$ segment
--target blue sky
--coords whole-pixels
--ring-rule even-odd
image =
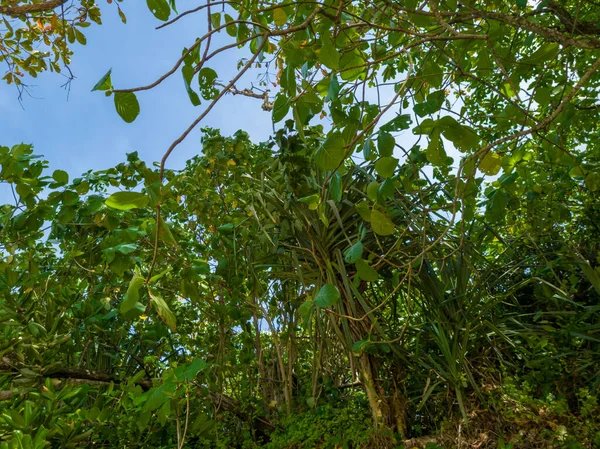
[[[159,160],[172,141],[201,113],[205,104],[196,108],[189,101],[179,71],[154,90],[138,93],[141,112],[134,124],[127,124],[117,115],[112,98],[106,98],[102,92],[91,92],[91,88],[111,67],[114,88],[136,87],[151,82],[172,67],[184,47],[188,46],[206,31],[206,15],[202,13],[189,15],[172,26],[157,31],[155,27],[161,23],[155,19],[142,1],[125,1],[121,5],[128,18],[127,25],[122,24],[113,5],[103,4],[103,25],[86,28],[87,46],[75,45],[71,68],[77,79],[72,82],[70,96],[60,87],[64,82],[63,76],[52,73],[45,73],[37,79],[28,79],[29,83],[35,85],[30,91],[35,98],[25,97],[21,107],[15,87],[0,83],[0,145],[10,146],[19,142],[33,143],[36,154],[43,154],[50,163],[51,170],[61,168],[75,176],[87,170],[108,168],[124,160],[127,152],[138,151],[141,157],[148,162]],[[272,131],[270,114],[260,108],[260,100],[236,96],[227,96],[218,104],[204,121],[204,125],[220,128],[224,136],[244,128],[254,140],[266,140]],[[200,132],[197,128],[176,150],[167,164],[172,168],[182,167],[186,160],[200,151]],[[227,53],[211,65],[218,72],[220,80],[227,82],[234,76],[235,62],[243,53]],[[178,1],[179,10],[183,11],[193,6],[193,1]],[[245,77],[246,84],[254,80],[252,73]]]

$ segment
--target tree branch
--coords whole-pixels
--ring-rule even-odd
[[[0,14],[7,15],[13,17],[17,17],[29,14],[46,12],[51,11],[65,4],[69,0],[48,0],[41,3],[36,4],[32,4],[20,5],[16,4],[3,6],[0,6]]]

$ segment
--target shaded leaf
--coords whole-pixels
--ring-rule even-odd
[[[110,207],[115,209],[122,210],[129,210],[137,208],[142,208],[146,207],[149,201],[149,197],[143,193],[124,191],[122,192],[117,192],[111,195],[106,199],[105,204]]]
[[[320,289],[316,296],[314,298],[314,304],[319,307],[327,307],[331,306],[335,304],[339,301],[340,297],[340,293],[337,287],[331,284],[324,284]]]
[[[380,212],[375,209],[371,211],[371,224],[373,231],[377,234],[384,236],[393,234],[395,230],[395,226],[387,215]]]

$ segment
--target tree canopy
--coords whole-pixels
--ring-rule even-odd
[[[135,86],[114,86],[109,69],[89,95],[105,94],[125,123],[141,119],[138,97],[176,75],[183,79],[181,92],[199,112],[193,123],[182,123],[160,162],[148,166],[136,151],[114,168],[89,170],[78,177],[46,162],[29,143],[0,142],[0,181],[9,187],[14,201],[0,206],[0,448],[154,447],[159,448],[238,448],[547,447],[600,447],[598,391],[600,384],[600,130],[599,126],[600,6],[591,0],[495,1],[426,0],[209,1],[184,11],[176,0],[146,0],[161,29],[192,19],[204,24],[203,34],[172,57],[172,68]],[[26,87],[28,78],[68,69],[74,43],[86,44],[82,29],[113,8],[126,20],[117,2],[1,0],[0,10],[5,28],[0,36],[0,62],[6,63],[5,83]],[[273,135],[266,142],[254,142],[244,130],[227,137],[202,122],[225,94],[256,97],[256,107],[272,111]],[[169,167],[169,156],[197,128],[203,129],[198,154],[177,170]],[[224,81],[214,60],[228,53],[234,76]]]

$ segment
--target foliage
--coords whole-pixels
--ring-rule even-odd
[[[172,143],[157,166],[147,166],[135,152],[114,168],[87,172],[73,180],[64,170],[54,170],[26,144],[0,148],[0,179],[15,201],[0,208],[0,446],[8,448],[79,447],[90,445],[137,447],[404,447],[470,444],[474,447],[598,447],[600,236],[598,123],[590,112],[598,109],[598,6],[592,3],[462,2],[247,2],[207,3],[178,15],[174,2],[151,0],[147,7],[168,27],[192,14],[206,14],[207,33],[188,45],[171,70],[147,86],[115,89],[109,70],[92,89],[113,97],[117,113],[129,123],[141,112],[137,94],[156,87],[180,69],[191,104],[202,109],[195,121]],[[255,144],[243,130],[228,138],[217,130],[202,128],[201,152],[178,171],[167,168],[168,157],[224,95],[231,93],[258,98],[272,114],[275,131],[269,141]],[[54,17],[62,2],[2,2],[0,14],[28,25],[25,45],[48,36],[29,22]],[[232,81],[224,85],[210,63],[216,55],[235,48],[246,52]],[[3,56],[12,72],[26,63],[14,47]],[[70,51],[57,33],[53,51],[67,65]],[[215,50],[210,45],[216,32],[230,41]],[[252,73],[259,77],[250,89],[237,87]],[[45,52],[30,75],[44,71]],[[31,8],[28,14],[12,14],[19,7]]]
[[[62,73],[66,70],[67,83],[75,78],[69,66],[73,52],[72,47],[78,45],[85,45],[87,41],[83,30],[93,23],[101,25],[101,13],[98,4],[93,0],[81,0],[74,2],[63,0],[44,0],[40,1],[18,0],[3,0],[0,4],[0,13],[4,29],[0,29],[0,62],[6,64],[7,70],[2,79],[8,84],[15,84],[20,96],[27,87],[27,77],[36,77],[41,73],[47,71]],[[114,5],[124,24],[127,19],[116,1]],[[114,2],[108,0],[109,5]]]

